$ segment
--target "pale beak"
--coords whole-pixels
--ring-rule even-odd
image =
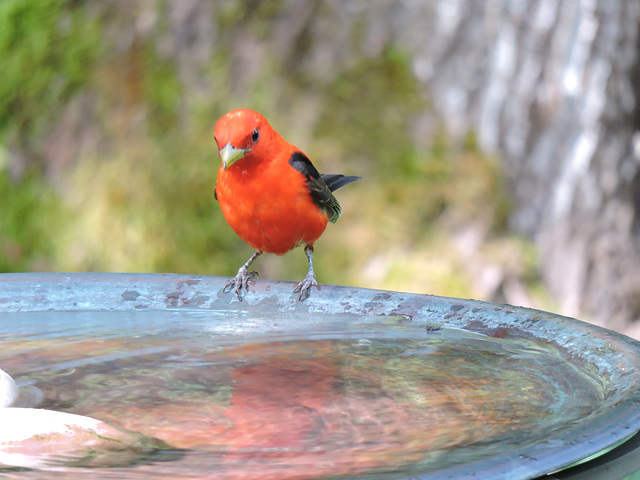
[[[244,157],[244,154],[251,150],[249,149],[234,148],[229,141],[219,152],[222,162],[223,169],[225,170],[233,164]]]

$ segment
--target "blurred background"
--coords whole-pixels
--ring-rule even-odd
[[[640,338],[640,62],[640,1],[579,0],[393,1],[379,0],[1,0],[0,13],[0,272],[39,271],[168,272],[230,276],[252,252],[227,226],[212,195],[219,163],[212,132],[216,120],[231,108],[258,109],[282,135],[307,153],[321,172],[364,176],[364,180],[337,192],[345,214],[316,244],[315,266],[319,282],[491,300],[545,309],[587,320]],[[282,257],[264,256],[256,264],[262,278],[300,281],[307,269],[302,249]]]

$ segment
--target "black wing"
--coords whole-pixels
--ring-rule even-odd
[[[347,184],[359,179],[359,177],[346,177],[342,175],[321,175],[306,156],[300,152],[295,152],[289,160],[290,165],[305,176],[313,201],[322,209],[328,212],[330,222],[335,223],[340,216],[342,212],[340,205],[331,192]]]
[[[331,192],[332,192],[348,184],[356,181],[361,179],[363,177],[355,176],[346,176],[339,174],[321,174],[321,177]]]

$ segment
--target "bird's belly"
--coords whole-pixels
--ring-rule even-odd
[[[327,223],[327,216],[309,199],[307,203],[303,199],[292,204],[280,205],[275,199],[265,199],[261,202],[253,198],[246,200],[237,199],[233,206],[221,202],[222,210],[226,220],[233,229],[244,241],[257,250],[281,255],[302,244],[313,244],[325,230]]]

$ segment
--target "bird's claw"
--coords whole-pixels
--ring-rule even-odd
[[[303,301],[310,297],[310,290],[313,285],[320,291],[320,285],[318,284],[314,273],[308,273],[303,281],[302,281],[294,288],[294,293],[300,293],[299,301]]]
[[[238,271],[236,276],[229,281],[223,289],[223,293],[227,293],[233,290],[237,297],[239,301],[243,301],[243,296],[249,289],[249,281],[259,277],[258,271],[248,271],[248,269],[243,266]]]

